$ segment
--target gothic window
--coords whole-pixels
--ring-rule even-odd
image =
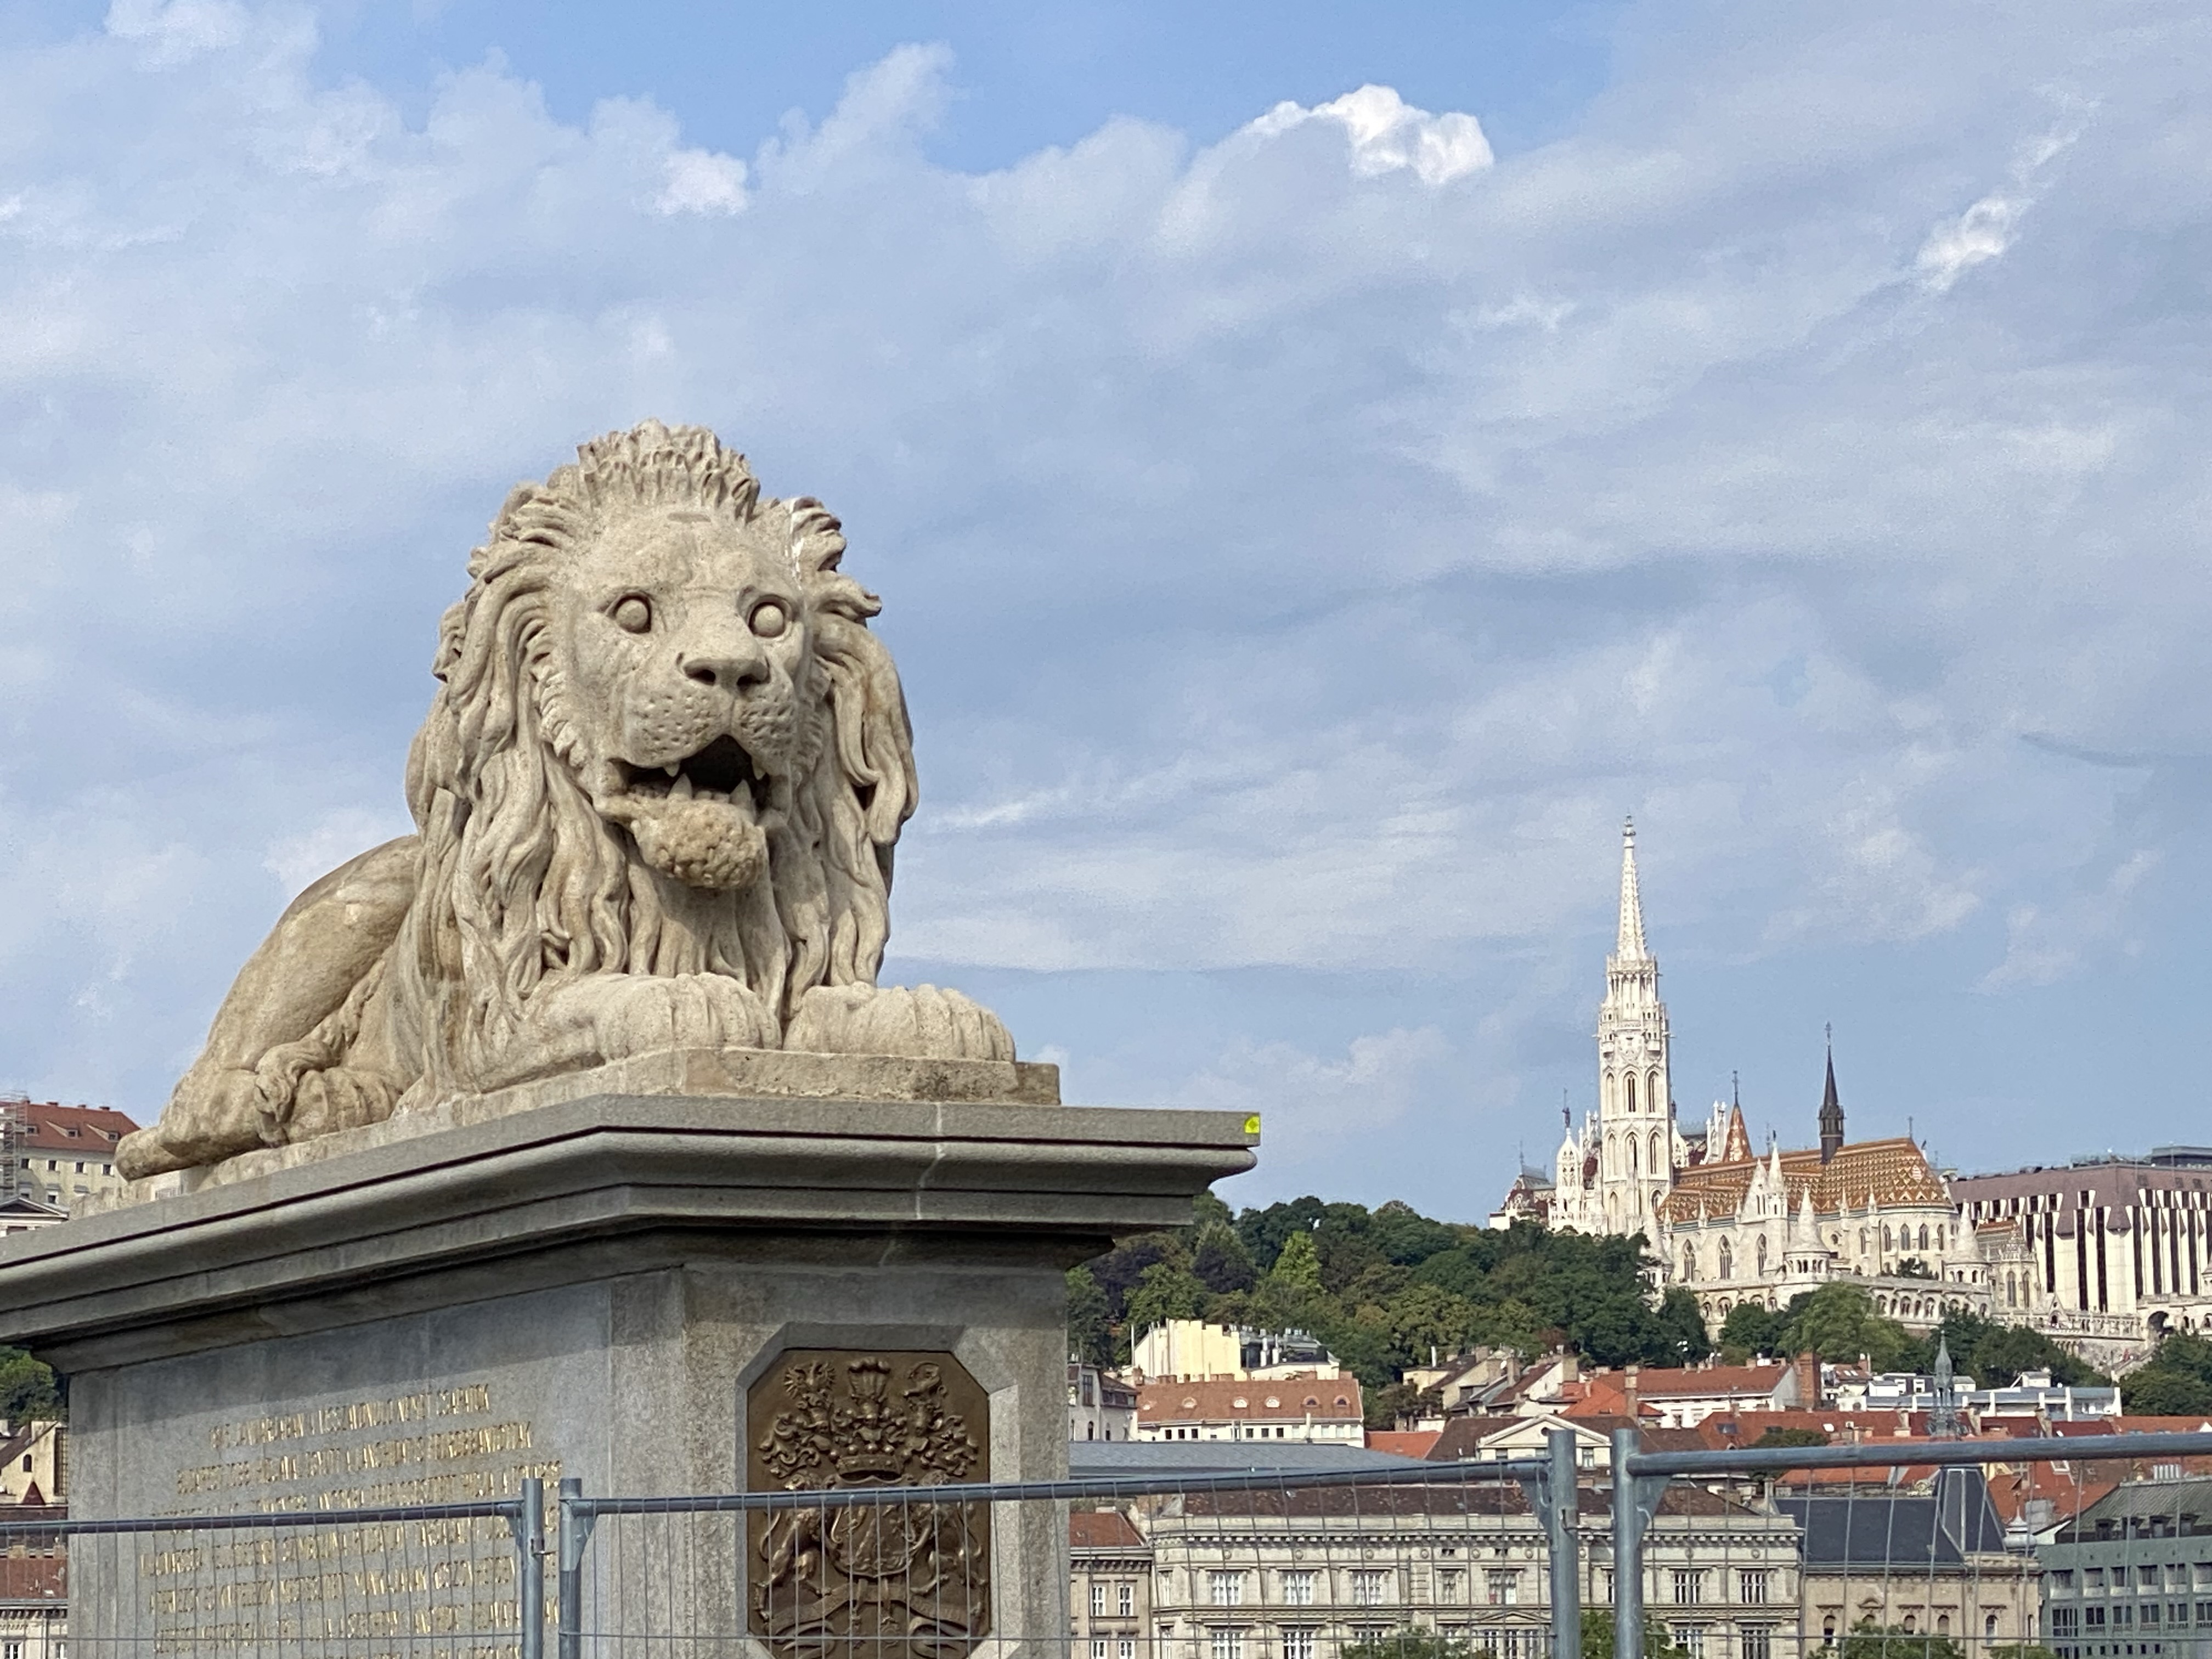
[[[1940,1252],[1947,1249],[1946,1228],[1940,1224],[1936,1230],[1936,1247]]]
[[[1732,1278],[1732,1261],[1733,1253],[1729,1241],[1723,1237],[1719,1243],[1717,1256],[1719,1278],[1725,1282]]]
[[[1763,1279],[1766,1275],[1768,1267],[1768,1244],[1765,1236],[1761,1235],[1757,1241],[1756,1257],[1757,1276]]]
[[[1887,1252],[1893,1248],[1893,1230],[1886,1224],[1881,1231],[1881,1243],[1883,1250]]]
[[[1919,1249],[1924,1252],[1928,1249],[1929,1242],[1929,1230],[1923,1223],[1918,1230],[1917,1243]]]
[[[1632,1176],[1638,1173],[1638,1143],[1634,1136],[1631,1135],[1625,1143],[1627,1158],[1626,1170],[1628,1174]],[[1632,1093],[1633,1081],[1632,1078],[1631,1085]]]
[[[1666,1103],[1661,1089],[1658,1073],[1655,1071],[1648,1075],[1646,1081],[1645,1097],[1648,1105],[1654,1112],[1661,1109]]]
[[[2008,1272],[2006,1278],[2006,1291],[2007,1306],[2011,1307],[2017,1305],[2016,1278],[2013,1273]]]
[[[1686,1243],[1683,1246],[1682,1259],[1682,1273],[1686,1281],[1695,1282],[1697,1273],[1696,1251],[1693,1244]]]
[[[1868,1229],[1861,1228],[1858,1237],[1858,1248],[1860,1255],[1863,1257],[1869,1250],[1869,1234]]]
[[[1668,1168],[1668,1162],[1663,1150],[1662,1132],[1655,1130],[1650,1136],[1650,1167],[1655,1174]]]
[[[1628,1112],[1632,1113],[1638,1109],[1638,1099],[1637,1079],[1634,1074],[1631,1073],[1625,1078],[1626,1097],[1626,1106]]]

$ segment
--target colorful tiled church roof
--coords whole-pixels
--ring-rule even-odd
[[[1916,1142],[1907,1136],[1844,1145],[1824,1164],[1819,1149],[1785,1151],[1779,1155],[1790,1207],[1794,1212],[1809,1194],[1813,1213],[1825,1215],[1864,1207],[1869,1201],[1878,1206],[1948,1204],[1948,1191]],[[1699,1164],[1680,1171],[1662,1209],[1670,1223],[1736,1215],[1763,1159],[1743,1157]],[[1732,1123],[1729,1151],[1738,1147]]]

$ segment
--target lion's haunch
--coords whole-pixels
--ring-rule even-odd
[[[631,818],[629,828],[647,864],[689,887],[727,892],[748,888],[759,879],[767,867],[768,847],[764,831],[738,808],[723,802],[695,799],[656,805]]]

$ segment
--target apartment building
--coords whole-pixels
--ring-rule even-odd
[[[2212,1479],[2166,1479],[2125,1482],[2060,1524],[2037,1550],[2043,1573],[2042,1641],[2063,1659],[2106,1659],[2130,1655],[2171,1659],[2212,1659]]]

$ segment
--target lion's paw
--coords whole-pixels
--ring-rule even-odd
[[[595,976],[562,988],[555,1017],[562,1023],[586,1028],[590,1048],[605,1061],[676,1048],[775,1048],[780,1043],[777,1024],[769,1006],[742,981],[724,975],[655,975],[627,974]]]
[[[783,1037],[785,1048],[815,1053],[878,1054],[944,1060],[965,1059],[1012,1061],[1016,1056],[1012,1036],[994,1013],[957,992],[927,985],[914,988],[849,986],[814,988],[805,994]]]
[[[138,1179],[214,1162],[264,1145],[265,1102],[256,1072],[249,1068],[196,1066],[179,1081],[156,1126],[125,1135],[117,1148],[117,1170],[127,1179]]]

